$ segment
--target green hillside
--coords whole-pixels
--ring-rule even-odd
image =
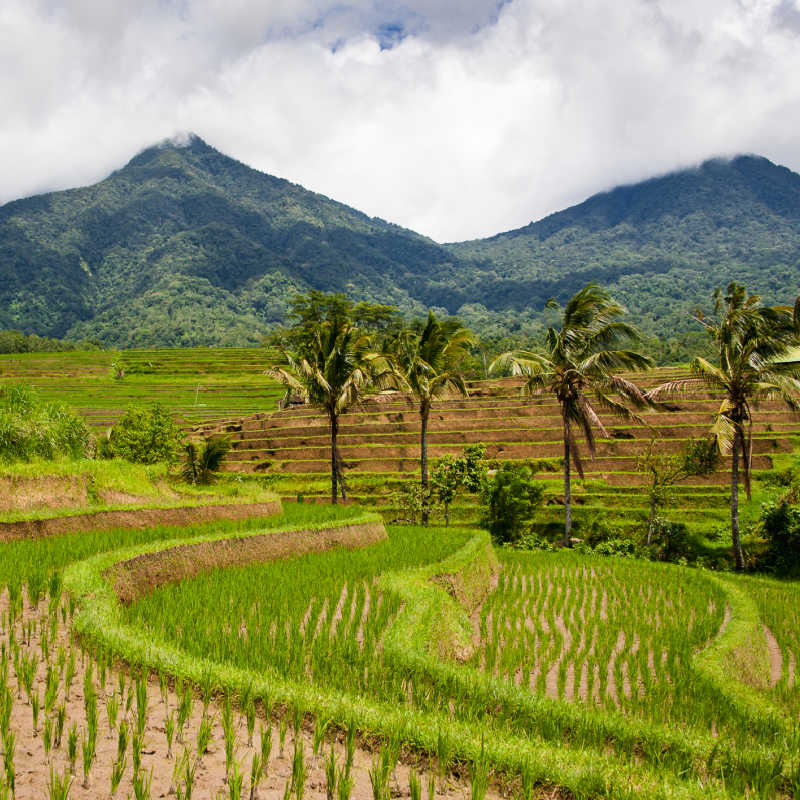
[[[516,230],[486,239],[449,245],[459,257],[480,263],[457,290],[433,299],[450,307],[479,301],[489,309],[540,310],[550,296],[564,301],[591,279],[607,287],[626,305],[639,325],[649,334],[667,338],[692,330],[698,339],[691,344],[704,344],[705,337],[690,316],[697,305],[708,309],[711,291],[735,279],[772,302],[794,301],[800,282],[800,176],[761,157],[741,156],[730,161],[712,160],[695,169],[681,171],[591,197],[583,203]]]
[[[544,321],[543,307],[548,297],[566,298],[591,279],[610,288],[627,306],[652,343],[659,361],[680,361],[706,343],[690,314],[697,305],[707,307],[712,289],[735,278],[773,303],[796,297],[800,277],[800,176],[754,155],[706,162],[702,166],[610,191],[520,229],[483,240],[444,245],[248,167],[216,151],[196,136],[184,146],[168,142],[145,150],[98,185],[19,200],[0,207],[0,326],[44,335],[95,340],[114,347],[249,345],[284,318],[287,297],[299,290],[343,291],[353,297],[396,305],[414,315],[431,306],[459,315],[482,335],[496,338],[510,332],[536,338]]]
[[[117,347],[256,343],[269,324],[283,319],[286,298],[295,291],[310,288],[355,293],[362,297],[422,310],[407,292],[411,276],[420,275],[434,262],[453,259],[449,251],[414,233],[366,215],[288,182],[256,171],[214,150],[195,136],[186,147],[167,143],[142,151],[123,168],[94,186],[48,194],[10,203],[0,208],[0,328],[18,328],[48,335],[95,338]]]

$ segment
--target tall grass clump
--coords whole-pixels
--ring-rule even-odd
[[[78,458],[86,454],[89,443],[89,433],[87,427],[74,411],[62,404],[43,402],[32,388],[18,384],[0,385],[0,462],[29,461],[36,458],[51,460],[61,457]]]

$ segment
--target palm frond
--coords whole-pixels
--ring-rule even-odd
[[[599,390],[595,390],[594,394],[598,405],[603,406],[606,410],[625,421],[633,421],[641,425],[649,427],[646,421],[641,417],[635,413],[624,403],[616,400],[607,394]]]
[[[697,391],[698,388],[705,385],[704,382],[697,378],[689,378],[670,381],[664,383],[649,390],[645,393],[645,397],[651,402],[657,402],[689,395]]]
[[[611,375],[606,381],[607,387],[638,408],[642,408],[651,405],[646,393],[639,387],[631,381],[618,375]]]
[[[648,357],[631,350],[603,350],[588,355],[579,365],[580,371],[588,375],[595,375],[602,378],[610,371],[643,371],[649,369],[652,365],[652,360]]]
[[[609,438],[608,432],[602,423],[599,417],[586,398],[583,394],[578,401],[577,415],[577,420],[582,428],[584,436],[592,458],[594,458],[596,453],[596,447],[593,429],[596,427],[601,433],[604,438]]]
[[[721,406],[720,409],[715,415],[714,420],[710,429],[710,433],[715,442],[721,454],[728,454],[732,448],[734,436],[736,431],[736,424],[728,417],[726,413],[729,409],[729,405],[726,400]]]
[[[701,357],[697,357],[690,363],[690,371],[709,388],[719,390],[727,390],[729,386],[729,376],[725,374],[724,370],[711,364],[707,359]]]

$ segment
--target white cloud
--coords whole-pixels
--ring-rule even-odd
[[[0,6],[0,93],[4,119],[0,132],[0,202],[48,189],[91,183],[118,167],[142,147],[183,130],[193,130],[223,152],[374,214],[446,241],[481,236],[519,226],[602,189],[721,154],[755,151],[800,171],[800,82],[800,9],[794,0],[569,0],[406,0],[355,0],[349,3],[302,0],[262,3],[251,0],[66,0],[5,0]]]

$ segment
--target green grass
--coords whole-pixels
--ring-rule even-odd
[[[76,409],[93,428],[106,428],[114,422],[132,405],[160,402],[187,427],[276,409],[283,390],[273,379],[262,373],[276,357],[274,351],[257,348],[191,348],[187,349],[109,352],[102,351],[0,355],[0,382],[24,383],[35,387],[44,401],[65,403]],[[112,364],[121,364],[125,371],[125,378],[115,380]]]
[[[43,504],[38,508],[0,512],[0,523],[67,516],[71,514],[141,508],[170,508],[208,504],[259,502],[274,499],[274,494],[257,482],[246,478],[230,479],[207,486],[193,486],[179,481],[165,464],[146,465],[134,464],[119,459],[105,460],[84,459],[64,460],[52,461],[39,460],[0,465],[0,478],[11,498],[16,494],[22,502],[30,488],[38,486],[44,488]]]
[[[128,623],[147,630],[149,636],[159,636],[197,656],[204,656],[252,671],[272,670],[283,676],[302,674],[312,683],[384,698],[402,693],[401,681],[390,682],[381,670],[367,669],[373,664],[375,650],[385,630],[400,609],[400,599],[374,591],[373,578],[386,570],[398,570],[439,561],[462,546],[470,536],[462,531],[438,531],[435,537],[420,528],[391,528],[388,541],[357,551],[342,549],[329,553],[309,555],[291,560],[219,571],[157,589],[130,607],[123,616]],[[225,608],[225,613],[211,617],[197,612],[203,608]],[[232,634],[229,620],[237,620],[237,630]]]
[[[400,741],[442,756],[449,765],[452,758],[474,761],[483,753],[494,769],[514,775],[525,769],[538,784],[564,786],[576,797],[727,797],[718,781],[703,781],[701,788],[653,765],[646,767],[632,758],[629,741],[619,741],[619,750],[610,755],[608,745],[623,728],[597,730],[598,747],[593,747],[573,728],[571,745],[566,751],[559,740],[541,736],[516,724],[521,707],[508,719],[493,719],[494,703],[487,704],[489,687],[463,681],[462,675],[419,649],[420,642],[431,642],[431,635],[441,633],[441,610],[458,615],[453,600],[428,580],[440,571],[473,574],[470,564],[484,551],[486,539],[483,533],[442,564],[383,574],[387,578],[396,574],[396,581],[378,582],[379,591],[399,594],[401,612],[384,637],[384,667],[375,678],[363,677],[365,685],[386,680],[388,686],[400,681],[401,692],[370,697],[368,692],[352,693],[361,676],[350,675],[351,691],[343,692],[327,683],[316,685],[296,670],[285,676],[275,669],[251,670],[196,654],[163,640],[156,632],[145,636],[137,626],[126,624],[102,573],[113,562],[155,549],[154,545],[121,551],[74,565],[64,578],[68,589],[82,598],[74,625],[87,639],[125,659],[172,672],[210,689],[240,692],[251,689],[269,708],[275,703],[290,707],[292,714],[313,713],[346,728],[351,720],[364,733]],[[553,730],[563,719],[531,698],[538,719]],[[418,531],[429,546],[441,530]],[[229,637],[238,636],[238,626],[230,623]],[[472,582],[467,578],[454,584],[468,586]],[[456,716],[449,709],[454,701]],[[232,622],[225,609],[226,622]]]

